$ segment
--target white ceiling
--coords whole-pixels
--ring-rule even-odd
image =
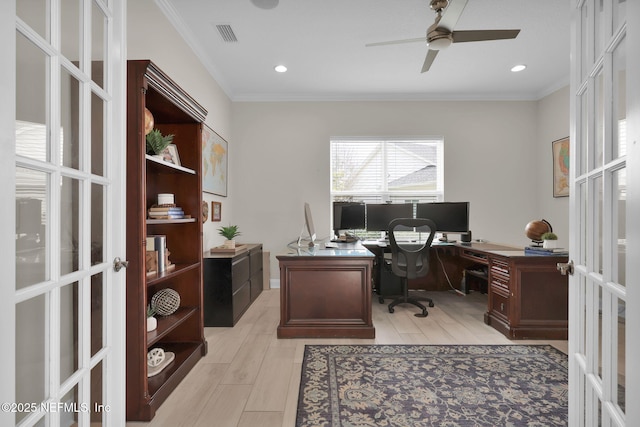
[[[353,100],[508,99],[531,100],[540,98],[569,83],[570,17],[570,2],[565,0],[469,0],[456,26],[455,30],[498,29],[522,29],[516,40],[458,43],[440,52],[430,70],[424,74],[420,72],[428,47],[422,42],[372,47],[365,47],[366,43],[421,37],[435,20],[435,14],[429,7],[429,0],[281,0],[274,9],[263,9],[253,5],[268,0],[155,0],[191,46],[226,93],[234,101],[304,100]],[[217,23],[230,25],[239,41],[232,43],[224,42],[216,28]],[[519,73],[509,72],[512,66],[522,63],[529,68]],[[281,74],[273,71],[277,64],[287,65],[288,72]]]

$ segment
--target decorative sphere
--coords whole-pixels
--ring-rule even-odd
[[[151,300],[151,305],[156,311],[159,315],[163,316],[167,316],[172,314],[179,308],[180,304],[180,296],[176,290],[170,288],[166,288],[161,290],[154,294]]]
[[[528,238],[534,241],[542,241],[541,237],[544,233],[552,231],[552,229],[550,225],[547,221],[543,220],[535,220],[528,223],[525,228],[525,233]]]

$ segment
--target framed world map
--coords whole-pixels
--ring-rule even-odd
[[[202,187],[204,192],[211,193],[226,197],[227,195],[228,169],[228,143],[214,131],[205,125],[203,125],[202,136]]]

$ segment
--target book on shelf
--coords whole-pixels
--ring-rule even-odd
[[[538,256],[564,256],[568,255],[568,250],[564,248],[547,248],[531,246],[527,246],[525,249],[525,254],[529,255]]]
[[[168,208],[149,208],[148,214],[149,218],[154,219],[180,219],[185,218],[184,212],[182,208],[176,207],[172,207]]]
[[[173,207],[153,207],[149,208],[148,212],[166,212],[164,213],[171,212],[182,212],[183,210],[182,208],[175,206],[171,206]]]

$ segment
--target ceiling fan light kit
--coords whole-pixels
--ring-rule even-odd
[[[437,15],[434,23],[428,28],[426,38],[421,38],[400,40],[367,44],[367,47],[393,44],[408,43],[420,41],[426,41],[429,48],[421,72],[423,73],[429,70],[439,51],[447,48],[453,43],[512,39],[516,38],[520,30],[470,30],[454,31],[453,29],[456,24],[466,5],[468,0],[430,0],[430,8],[435,11]]]
[[[275,8],[278,4],[280,0],[251,0],[251,3],[255,5],[257,7],[263,9],[271,9]]]

